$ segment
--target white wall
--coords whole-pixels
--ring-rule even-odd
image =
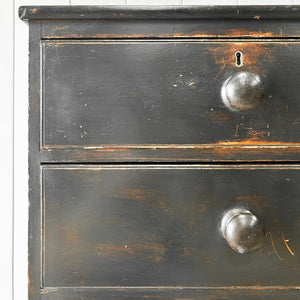
[[[17,11],[19,6],[24,5],[90,5],[94,4],[103,5],[107,4],[112,5],[214,5],[220,4],[224,5],[251,4],[300,4],[300,0],[210,0],[89,0],[2,0],[1,36],[4,41],[0,48],[1,65],[0,72],[1,76],[2,114],[1,123],[2,127],[1,136],[2,145],[0,152],[2,164],[1,172],[0,207],[2,214],[0,221],[0,234],[2,241],[0,248],[0,265],[1,299],[10,300],[8,299],[23,300],[27,299],[27,224],[28,210],[27,195],[28,191],[27,186],[28,179],[27,174],[27,111],[28,99],[27,95],[28,87],[28,28],[26,24],[19,20]]]
[[[0,151],[1,159],[0,178],[1,182],[0,197],[0,211],[2,214],[0,218],[0,235],[1,239],[0,250],[0,282],[1,294],[0,298],[7,299],[11,299],[12,295],[12,267],[12,232],[13,192],[13,106],[13,43],[14,39],[13,32],[13,20],[12,16],[14,11],[13,2],[6,1],[5,12],[1,17],[1,22],[3,22],[0,27],[2,41],[0,49],[0,71],[1,109],[1,146]]]

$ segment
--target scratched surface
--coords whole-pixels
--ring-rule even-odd
[[[207,7],[208,14],[201,8],[190,8],[179,13],[177,9],[143,12],[138,9],[128,13],[92,6],[77,8],[31,8],[29,17],[21,12],[21,18],[30,19],[29,192],[29,251],[28,290],[30,300],[153,299],[184,300],[191,299],[299,299],[299,175],[299,167],[291,165],[238,165],[239,161],[299,161],[299,75],[300,71],[299,16],[298,7],[245,7],[244,12],[224,7]],[[220,219],[225,210],[239,206],[249,209],[263,221],[267,234],[263,248],[255,254],[241,255],[234,253],[220,235]],[[220,86],[232,73],[241,70],[254,72],[262,76],[266,85],[266,100],[254,111],[243,114],[229,112],[220,101]],[[237,50],[243,51],[244,67],[236,68],[233,54]],[[235,165],[194,165],[200,161],[232,161]],[[173,166],[140,164],[148,162],[171,162]],[[125,165],[95,165],[101,162],[109,163],[118,162]],[[188,165],[175,165],[180,161],[192,163]],[[80,166],[73,163],[95,163]]]
[[[71,300],[79,300],[102,299],[135,300],[145,299],[150,300],[213,300],[217,299],[240,300],[275,300],[292,299],[299,300],[299,290],[260,290],[259,288],[255,290],[216,290],[194,289],[180,289],[180,288],[171,290],[157,289],[159,290],[151,289],[103,289],[91,288],[87,289],[73,288],[59,288],[55,289],[42,289],[41,300],[48,300],[58,299]]]
[[[299,100],[300,86],[296,79],[300,74],[300,43],[291,41],[263,42],[229,42],[169,41],[43,41],[43,77],[42,98],[43,125],[42,144],[44,148],[58,147],[67,148],[110,145],[160,145],[181,144],[204,145],[265,145],[298,144],[300,140],[300,104]],[[258,108],[245,112],[232,112],[224,106],[220,97],[221,86],[228,77],[238,71],[248,71],[259,74],[263,78],[266,91],[264,100]],[[238,49],[243,53],[243,67],[235,66],[235,53]]]
[[[230,37],[245,38],[289,38],[291,37],[298,38],[300,33],[298,22],[291,20],[277,20],[274,23],[269,20],[258,19],[246,21],[247,20],[229,20],[228,14],[225,19],[217,19],[208,21],[203,19],[195,20],[158,20],[152,21],[148,19],[142,20],[132,20],[128,21],[116,20],[107,22],[92,20],[77,22],[69,22],[65,20],[59,20],[41,23],[41,35],[43,39],[53,39],[57,38],[62,39],[66,38],[79,39],[87,39],[91,38],[95,39],[116,38],[202,38],[226,38]]]
[[[299,182],[300,178],[299,167],[277,166],[262,167],[256,166],[142,166],[44,166],[43,171],[43,247],[43,287],[154,286],[224,287],[239,286],[299,286],[300,269],[299,250],[300,213],[298,203],[300,191]],[[256,253],[241,255],[234,252],[221,237],[219,230],[221,217],[226,210],[235,207],[246,207],[261,219],[267,231],[267,237],[262,249]]]
[[[19,8],[19,17],[23,20],[27,21],[46,20],[78,20],[82,21],[87,20],[149,20],[153,21],[162,20],[199,20],[203,19],[207,21],[213,20],[214,22],[225,19],[236,20],[247,20],[251,23],[254,20],[299,20],[300,16],[300,10],[298,6],[278,5],[266,5],[257,7],[253,5],[230,6],[226,5],[201,5],[183,6],[177,5],[173,6],[162,5],[156,6],[152,5],[126,6],[93,6],[88,5],[84,6],[23,6]]]

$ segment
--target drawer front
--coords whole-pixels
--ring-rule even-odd
[[[300,43],[291,41],[252,41],[248,42],[180,40],[146,41],[133,40],[121,41],[77,41],[42,41],[43,76],[42,97],[42,126],[41,143],[43,149],[56,148],[96,148],[126,145],[141,148],[155,145],[172,148],[177,145],[222,146],[298,145],[300,124],[299,118],[300,108],[299,96],[300,92],[299,80],[300,72]],[[244,71],[260,75],[264,85],[264,98],[258,107],[249,110],[233,111],[222,102],[221,91],[224,82],[232,75]],[[241,61],[237,62],[236,51],[241,52]]]
[[[299,182],[300,178],[299,167],[291,166],[257,166],[253,165],[211,166],[205,165],[141,166],[72,166],[42,166],[42,202],[43,220],[42,233],[43,241],[42,254],[43,260],[42,287],[105,287],[109,286],[134,287],[206,287],[217,286],[221,287],[244,286],[299,286],[300,266],[298,253],[300,249],[299,236],[300,224],[299,199],[300,189]],[[234,208],[243,208],[252,212],[263,225],[267,237],[259,250],[250,254],[240,254],[233,251],[223,237],[220,228],[224,212]]]

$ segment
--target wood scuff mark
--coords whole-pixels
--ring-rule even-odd
[[[239,124],[237,124],[236,127],[235,133],[234,137],[237,138],[238,138],[238,134]]]
[[[131,257],[133,259],[144,259],[152,261],[159,263],[163,258],[167,250],[165,246],[161,244],[155,243],[149,245],[133,244],[128,244],[123,245],[101,244],[97,244],[96,250],[99,255],[112,258],[118,260],[123,256],[127,257]]]
[[[41,293],[42,295],[50,293],[56,292],[60,289],[52,287],[50,288],[45,288],[41,289]]]
[[[282,234],[282,238],[286,247],[292,256],[295,256],[294,252],[292,251],[288,244],[289,240],[285,238],[283,232]]]
[[[224,125],[224,122],[228,122],[233,120],[232,119],[231,115],[224,111],[216,110],[212,110],[207,112],[203,115],[206,117],[206,116],[210,118],[213,123],[217,124]]]
[[[61,27],[57,27],[54,29],[59,30],[63,30],[68,28],[68,26],[63,26]]]
[[[275,253],[279,259],[280,261],[284,261],[283,260],[279,254],[275,246],[272,236],[271,232],[269,232],[269,234],[271,242],[273,248]]]

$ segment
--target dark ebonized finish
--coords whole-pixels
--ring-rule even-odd
[[[300,192],[300,167],[290,166],[207,166],[203,165],[175,166],[148,165],[130,166],[119,165],[115,166],[46,166],[42,168],[43,204],[43,259],[44,263],[43,280],[43,287],[106,286],[151,286],[225,287],[238,286],[297,286],[300,272],[300,261],[297,253],[300,248],[300,242],[298,238],[300,209],[297,205]],[[267,236],[260,249],[254,253],[241,255],[233,251],[220,234],[222,217],[227,210],[241,207],[246,208],[259,218],[265,229]],[[245,215],[240,221],[242,227],[245,220]]]
[[[154,6],[76,6],[24,6],[19,8],[19,15],[21,19],[26,21],[35,20],[98,20],[141,20],[145,19],[150,20],[168,20],[173,19],[177,20],[210,19],[242,19],[291,20],[299,20],[300,16],[300,6]]]
[[[150,145],[169,148],[186,145],[214,147],[235,144],[240,146],[251,145],[279,145],[289,144],[295,146],[300,145],[300,103],[299,99],[300,85],[296,78],[300,77],[300,43],[292,41],[277,42],[253,41],[236,41],[158,40],[129,40],[83,41],[43,41],[42,46],[43,77],[42,98],[42,150],[94,147],[134,146],[138,148],[146,147]],[[229,99],[225,105],[221,98],[222,86],[229,80],[225,88]],[[242,66],[237,65],[235,55],[238,50],[243,54]],[[236,92],[239,96],[229,94],[238,85]],[[247,100],[237,99],[234,104],[234,99],[239,97]],[[247,78],[239,75],[250,74]],[[253,86],[256,91],[248,91]],[[238,80],[230,79],[237,76]]]
[[[102,7],[97,6],[63,7],[20,7],[20,17],[29,23],[30,80],[29,95],[29,300],[156,299],[299,299],[299,294],[299,179],[300,129],[299,110],[300,6],[228,7]],[[237,209],[223,229],[221,225],[225,213]],[[235,99],[244,104],[239,110],[227,103]],[[226,89],[226,103],[222,101],[221,90]],[[254,252],[247,255],[235,252]],[[251,100],[255,105],[248,109]],[[241,78],[235,74],[247,74]]]

